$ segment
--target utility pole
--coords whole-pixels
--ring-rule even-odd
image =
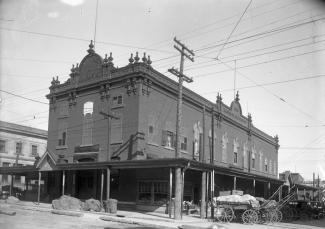
[[[110,161],[110,146],[111,130],[111,119],[115,119],[118,120],[119,118],[119,117],[115,115],[111,112],[106,113],[102,111],[100,111],[100,114],[104,116],[106,119],[107,117],[108,125],[108,130],[107,147],[107,161]]]
[[[110,153],[110,147],[111,129],[111,119],[120,119],[119,117],[112,113],[113,112],[108,111],[108,113],[106,113],[102,111],[100,111],[100,114],[107,118],[108,122],[108,130],[107,147],[107,161],[110,161],[111,156]],[[106,182],[107,180],[106,193],[106,200],[108,201],[110,197],[110,169],[108,166],[106,171],[107,173]],[[101,178],[102,180],[102,184],[104,178],[103,173]]]
[[[193,62],[194,62],[194,58],[191,56],[194,56],[194,52],[186,47],[186,46],[179,41],[178,41],[175,36],[174,41],[177,45],[174,45],[174,48],[179,51],[181,55],[180,64],[180,71],[174,68],[168,69],[169,72],[178,77],[179,81],[177,108],[176,131],[176,141],[175,158],[179,158],[180,156],[181,143],[180,130],[182,115],[182,99],[183,81],[190,83],[194,81],[188,77],[183,74],[184,62],[184,56]],[[182,193],[184,181],[182,181],[181,168],[176,166],[175,171],[175,200],[174,215],[174,219],[178,220],[182,218],[182,197],[183,193]]]

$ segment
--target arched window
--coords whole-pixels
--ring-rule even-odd
[[[89,101],[85,103],[84,102],[83,111],[83,126],[82,141],[82,145],[92,145],[92,138],[93,120],[93,102]]]

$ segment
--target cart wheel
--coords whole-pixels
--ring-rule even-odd
[[[277,218],[277,222],[281,222],[283,220],[283,216],[281,211],[277,209],[276,210]]]
[[[275,209],[270,209],[268,212],[269,221],[270,223],[274,223],[278,222],[278,217],[277,210]]]
[[[289,222],[293,220],[294,216],[293,213],[294,215],[292,208],[288,207],[284,207],[284,209],[283,207],[281,211],[282,213],[282,220],[285,222]]]
[[[230,207],[218,207],[220,206],[216,207],[215,214],[215,218],[220,222],[230,222],[232,221],[234,217],[234,213],[232,208]]]
[[[263,224],[267,223],[268,213],[264,210],[259,210],[257,211],[258,217],[258,222],[259,224]]]
[[[256,211],[252,210],[246,210],[242,215],[242,220],[244,224],[253,224],[258,222],[258,215]]]

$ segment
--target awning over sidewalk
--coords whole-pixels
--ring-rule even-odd
[[[221,174],[229,176],[235,176],[239,178],[248,179],[254,179],[258,181],[269,182],[283,185],[284,181],[277,179],[273,178],[236,170],[232,168],[222,167],[183,158],[169,158],[157,159],[135,160],[114,161],[104,162],[90,162],[68,163],[58,163],[54,160],[52,155],[50,153],[46,153],[35,166],[6,167],[0,167],[0,174],[22,174],[30,172],[44,171],[65,170],[84,170],[105,169],[108,167],[111,169],[135,169],[158,168],[168,168],[181,167],[189,169],[208,172],[214,170],[216,174]]]

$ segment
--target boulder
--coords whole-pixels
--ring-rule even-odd
[[[14,204],[20,201],[19,200],[19,199],[13,196],[9,196],[6,201],[8,204]]]
[[[83,202],[76,198],[69,196],[64,195],[57,199],[56,199],[52,201],[52,205],[53,209],[62,210],[82,210],[83,208]]]
[[[101,205],[99,200],[93,199],[92,198],[87,200],[86,199],[83,210],[88,211],[93,211],[100,212],[101,210]]]

